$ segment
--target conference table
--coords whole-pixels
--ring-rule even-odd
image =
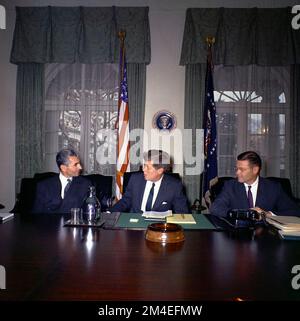
[[[0,225],[0,263],[6,270],[6,289],[0,290],[0,301],[30,301],[34,300],[59,301],[90,300],[95,301],[131,301],[158,301],[162,300],[173,301],[215,301],[300,300],[300,291],[292,287],[292,279],[296,276],[292,272],[293,267],[300,264],[300,242],[282,240],[273,229],[261,228],[254,230],[184,230],[185,241],[178,243],[162,244],[145,240],[145,229],[124,229],[73,227],[65,227],[64,223],[69,217],[65,215],[55,214],[15,214],[14,218]]]

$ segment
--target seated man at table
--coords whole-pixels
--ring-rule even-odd
[[[160,150],[150,150],[144,154],[144,160],[143,173],[135,173],[131,175],[126,191],[122,198],[111,208],[110,212],[126,212],[139,213],[147,211],[154,211],[161,212],[171,210],[175,213],[189,213],[186,196],[184,195],[183,186],[180,180],[164,172],[170,167],[170,157],[167,153]]]
[[[254,209],[259,213],[267,216],[276,215],[285,215],[300,216],[300,210],[296,203],[283,191],[281,184],[260,176],[260,172],[262,164],[260,156],[255,151],[247,151],[238,155],[236,163],[236,179],[226,181],[222,190],[210,207],[210,213],[219,216],[226,216],[229,210],[236,209]]]
[[[60,173],[55,176],[48,178],[38,182],[35,200],[32,211],[36,213],[69,213],[71,208],[77,208],[81,207],[84,200],[87,195],[89,186],[93,185],[89,180],[80,175],[82,168],[78,154],[73,149],[62,149],[56,156],[56,162],[59,169]]]

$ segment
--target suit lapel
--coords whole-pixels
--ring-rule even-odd
[[[264,182],[262,178],[259,178],[258,186],[257,191],[255,206],[258,204],[262,204],[263,202],[263,196]]]
[[[245,189],[245,187],[243,183],[239,183],[238,181],[238,191],[237,196],[240,201],[242,205],[242,208],[246,208],[245,209],[249,207],[248,202],[247,195]]]
[[[164,201],[163,196],[167,194],[167,177],[165,174],[162,179],[162,180],[159,191],[158,192],[156,199],[153,205],[153,210],[155,210],[159,208],[163,201]]]
[[[53,190],[52,188],[55,198],[56,198],[60,200],[62,200],[61,197],[61,183],[59,177],[59,175],[57,175],[55,180],[54,183]]]
[[[143,197],[146,185],[146,181],[147,182],[144,178],[144,175],[143,174],[140,176],[142,180],[141,184],[137,184],[138,188],[139,188],[138,193],[138,208],[141,209]]]

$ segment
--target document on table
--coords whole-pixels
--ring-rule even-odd
[[[172,216],[172,211],[170,210],[164,212],[148,211],[147,211],[142,214],[142,217],[149,219],[165,219],[167,217]]]
[[[187,224],[196,224],[196,222],[192,214],[173,214],[173,216],[167,217],[167,223]]]

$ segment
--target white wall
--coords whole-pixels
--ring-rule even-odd
[[[0,202],[7,207],[2,212],[9,210],[13,207],[15,200],[15,111],[16,66],[9,63],[9,59],[15,19],[15,6],[97,6],[149,6],[152,59],[147,71],[147,88],[146,97],[145,128],[150,136],[153,114],[162,109],[166,109],[175,114],[178,122],[177,128],[183,129],[184,121],[184,67],[179,66],[181,47],[185,18],[186,8],[197,7],[279,7],[291,6],[298,2],[290,0],[249,0],[245,1],[235,0],[158,0],[121,0],[117,1],[99,0],[18,0],[0,0],[0,4],[6,8],[6,30],[0,30],[0,162],[1,177],[0,184]],[[177,141],[176,146],[171,146],[171,153],[177,163],[182,163],[182,151]],[[151,141],[149,147],[158,147],[160,139],[158,134]],[[176,165],[175,170],[181,172],[181,165]],[[162,135],[165,139],[168,134]]]

